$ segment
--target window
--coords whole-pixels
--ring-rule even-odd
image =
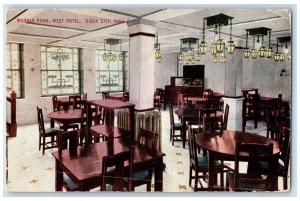
[[[7,47],[6,54],[6,95],[10,97],[10,92],[15,91],[17,95],[17,98],[23,98],[24,96],[24,71],[23,44],[9,43],[8,43],[6,47]]]
[[[104,92],[110,92],[125,91],[125,81],[126,77],[125,73],[126,59],[126,52],[122,51],[110,51],[110,53],[106,53],[107,57],[104,56],[105,54],[104,50],[96,50],[96,91],[97,93]]]
[[[45,46],[41,46],[41,74],[42,92],[42,96],[49,96],[53,94],[65,95],[69,94],[80,93],[81,91],[81,76],[79,56],[79,49],[75,48],[59,47]]]

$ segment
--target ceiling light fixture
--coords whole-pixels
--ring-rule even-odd
[[[249,59],[250,55],[252,59],[256,59],[259,54],[259,57],[264,57],[271,58],[273,52],[270,44],[271,30],[271,29],[264,27],[261,27],[257,28],[247,29],[246,40],[246,48],[244,48],[244,57]],[[248,35],[254,36],[253,37],[253,47],[250,52],[251,52],[249,55],[248,50],[247,43],[248,39]],[[264,36],[266,36],[269,35],[269,48],[266,48],[264,45]],[[256,41],[258,45],[260,45],[259,49],[257,50],[255,47],[255,36],[257,40]],[[261,41],[260,39],[261,37]]]
[[[248,38],[249,32],[247,29],[246,40],[246,46],[243,50],[244,58],[249,58],[251,54],[251,53],[248,47]]]
[[[226,47],[228,54],[233,54],[235,47],[234,41],[232,39],[232,21],[233,17],[221,13],[221,14],[216,15],[204,18],[203,23],[203,40],[200,45],[200,50],[201,54],[202,52],[206,52],[207,45],[205,41],[205,21],[207,27],[214,28],[214,35],[218,34],[218,38],[217,41],[214,37],[214,41],[211,44],[210,49],[211,53],[214,57],[214,63],[217,59],[217,53],[223,54],[222,55],[220,59],[221,59],[223,63],[227,60],[223,58],[225,57],[226,59],[225,52],[225,43],[223,39],[221,37],[221,27],[229,25],[230,27],[230,38],[228,42]],[[206,47],[205,45],[201,45],[202,44],[206,44]]]
[[[162,59],[160,49],[160,44],[158,42],[158,33],[156,36],[156,41],[154,45],[155,49],[155,58],[159,64],[160,62],[161,64]]]
[[[118,61],[116,60],[123,61],[124,59],[124,52],[122,52],[121,44],[121,40],[119,39],[109,38],[104,40],[104,54],[103,52],[102,57],[103,61]],[[117,56],[117,52],[115,47],[116,45],[120,45],[119,50],[120,51]],[[108,48],[107,49],[107,44],[110,47]]]

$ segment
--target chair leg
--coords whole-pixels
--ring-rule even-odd
[[[151,180],[147,183],[146,187],[147,186],[146,188],[147,192],[151,192]]]
[[[170,142],[172,139],[172,128],[170,128]]]
[[[192,174],[192,167],[190,165],[189,172],[189,186],[191,186]]]
[[[39,134],[39,152],[41,149],[41,134]]]
[[[286,190],[288,189],[287,178],[284,177],[283,180],[283,189]]]
[[[44,136],[43,138],[43,146],[42,144],[43,148],[43,156],[45,152],[45,145],[46,141]]]
[[[176,130],[172,129],[172,146],[174,146],[174,139],[175,131]]]
[[[199,180],[198,175],[199,174],[198,171],[195,170],[195,180],[194,187],[194,191],[198,191],[198,178]]]

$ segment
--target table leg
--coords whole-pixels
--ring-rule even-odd
[[[182,117],[183,119],[183,129],[185,130],[181,131],[183,135],[182,138],[183,136],[183,148],[185,148],[186,137],[186,133],[187,129],[185,128],[187,128],[186,123],[186,121],[184,117]]]
[[[163,189],[163,158],[161,157],[154,162],[155,168],[154,183],[155,181],[155,189],[153,190],[157,191],[161,191],[162,193]]]
[[[50,127],[53,128],[54,128],[54,125],[55,123],[53,119],[51,119],[50,122]]]
[[[63,171],[59,164],[59,163],[56,158],[55,165],[55,191],[63,191]]]
[[[215,176],[214,163],[214,156],[213,152],[209,151],[208,153],[209,157],[208,159],[209,165],[209,171],[208,186],[208,191],[214,191],[214,186],[215,178],[214,174]]]

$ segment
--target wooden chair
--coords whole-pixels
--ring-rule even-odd
[[[174,120],[173,106],[171,103],[169,106],[170,122],[170,141],[172,141],[172,146],[174,145],[174,141],[182,141],[184,146],[184,143],[185,145],[183,134],[184,136],[184,132],[185,126],[181,123],[175,123]],[[180,131],[180,134],[175,134],[175,131]]]
[[[247,97],[244,99],[243,104],[242,114],[243,120],[242,127],[242,131],[245,132],[246,122],[249,120],[253,120],[254,122],[254,127],[256,130],[258,124],[260,107],[259,105],[260,101],[260,95],[258,94],[247,94]]]
[[[225,107],[223,119],[223,130],[227,130],[228,119],[229,113],[229,105],[227,104],[226,103]]]
[[[202,182],[201,183],[201,178],[203,181],[207,180],[208,166],[208,156],[198,156],[197,149],[198,148],[196,144],[195,137],[195,133],[194,135],[192,128],[191,130],[191,126],[188,126],[188,131],[189,135],[188,139],[189,145],[189,156],[190,160],[189,177],[189,185],[191,186],[192,181],[194,178],[194,191],[207,191],[208,189],[206,186],[205,188]],[[224,185],[223,172],[223,168],[222,164],[218,161],[215,161],[214,164],[216,173],[220,173],[221,187],[225,186]],[[217,182],[217,178],[213,178],[216,180]],[[200,187],[198,187],[198,184],[200,184]],[[195,172],[194,174],[192,173]]]
[[[56,148],[57,146],[57,136],[61,133],[61,129],[55,128],[49,128],[45,129],[44,124],[42,108],[37,107],[37,112],[39,131],[39,149],[40,151],[42,146],[42,152],[44,156],[44,154],[46,149]],[[48,138],[52,139],[50,141],[46,141],[47,137]]]
[[[153,105],[154,109],[155,108],[157,107],[160,112],[161,103],[160,99],[161,97],[159,93],[158,92],[154,92]]]
[[[233,191],[262,191],[273,190],[270,187],[271,171],[271,167],[273,148],[273,144],[266,145],[264,144],[249,144],[238,142],[236,143],[235,162],[235,166],[234,171],[227,173],[226,178],[226,188],[228,191],[230,186]],[[267,170],[267,175],[263,176],[257,168],[260,162],[265,162]],[[240,173],[239,162],[247,160],[248,164],[246,173]]]
[[[275,137],[277,133],[277,125],[276,118],[274,114],[276,112],[276,108],[272,107],[274,106],[266,105],[265,108],[266,119],[267,135],[266,135],[269,139],[269,137],[273,139],[275,139]]]
[[[189,102],[188,95],[186,94],[179,94],[178,99],[178,108],[191,108],[192,104],[190,100]]]
[[[279,160],[272,168],[273,174],[278,177],[282,177],[283,179],[283,189],[286,190],[288,189],[288,175],[290,159],[290,128],[285,127],[281,127],[278,142],[280,147]],[[264,162],[260,162],[258,167],[257,165],[257,170],[263,174],[267,174],[268,168],[267,164]],[[272,181],[277,184],[278,179],[276,177],[277,181]],[[276,189],[275,189],[273,190],[278,190]]]
[[[203,134],[212,133],[218,131],[218,132],[222,132],[223,128],[223,121],[222,116],[204,116],[203,123]]]
[[[130,150],[118,153],[113,156],[105,156],[103,157],[102,174],[102,180],[100,190],[103,191],[132,191],[132,181],[131,183],[132,175],[132,168],[134,157],[134,150],[132,147]],[[126,169],[126,164],[129,164],[127,168]],[[127,181],[129,182],[125,182],[125,179],[129,180]]]
[[[70,156],[72,156],[76,157],[77,155],[77,148],[79,144],[79,142],[78,142],[81,131],[82,130],[74,130],[70,131],[63,132],[59,135],[58,146],[58,151],[60,155],[64,149],[68,149],[69,151]],[[75,183],[72,180],[68,175],[68,174],[64,172],[63,175],[63,186],[66,190],[67,191],[79,191],[79,186]]]
[[[125,102],[129,102],[129,92],[123,92],[123,101]]]
[[[107,99],[109,96],[109,92],[102,92],[102,99]]]
[[[70,95],[69,97],[69,101],[72,102],[73,102],[73,109],[77,109],[81,108],[81,95],[79,94],[77,95]]]
[[[53,93],[52,98],[53,111],[58,111],[57,100],[57,95],[54,95]]]
[[[135,187],[140,186],[146,184],[147,191],[151,191],[151,182],[153,171],[153,162],[148,162],[147,164],[139,165],[134,165],[133,168],[132,189],[133,191]],[[137,138],[137,142],[144,145],[150,150],[156,151],[158,140],[158,134],[149,130],[142,128],[140,128],[139,133]],[[128,181],[127,179],[126,182]]]

